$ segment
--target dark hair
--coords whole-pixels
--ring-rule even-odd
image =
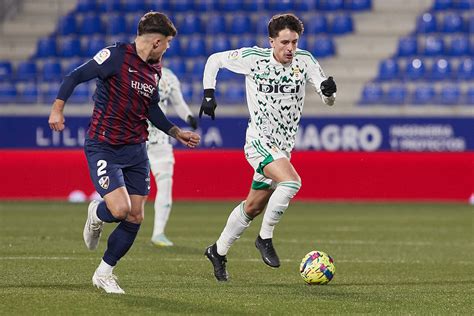
[[[145,14],[140,20],[138,24],[137,31],[138,36],[151,33],[159,33],[165,36],[176,36],[177,32],[176,28],[172,22],[165,14],[158,12],[151,11]]]
[[[289,13],[285,14],[280,14],[273,16],[269,22],[268,27],[268,31],[269,37],[273,38],[277,37],[281,30],[288,29],[295,32],[299,35],[303,34],[304,29],[302,21],[297,17],[294,14]]]

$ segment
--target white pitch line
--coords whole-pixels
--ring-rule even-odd
[[[55,257],[28,256],[24,257],[20,256],[11,256],[9,257],[0,257],[0,260],[11,261],[21,260],[56,261],[54,260],[61,261],[95,261],[100,260],[97,258],[69,257],[70,256],[61,257],[53,256]],[[435,264],[438,262],[432,261],[427,261],[415,260],[411,261],[401,260],[334,260],[338,263],[375,264]],[[160,258],[146,258],[134,257],[124,258],[121,260],[130,261],[157,261],[180,262],[198,262],[207,260],[203,257],[199,256],[192,257]],[[231,262],[260,262],[262,259],[252,258],[246,259],[232,258]],[[474,262],[470,261],[460,261],[456,262],[452,262],[449,264],[473,265]],[[282,259],[279,261],[288,263],[295,262],[299,262],[299,260],[289,259]]]

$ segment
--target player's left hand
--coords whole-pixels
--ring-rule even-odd
[[[65,126],[65,120],[63,112],[64,105],[64,101],[60,100],[56,100],[53,104],[48,121],[50,128],[54,131],[60,132],[60,131],[64,130]]]
[[[211,116],[212,120],[216,119],[215,118],[215,110],[217,106],[217,104],[215,98],[215,90],[213,89],[205,89],[204,91],[204,95],[201,106],[199,114],[199,118],[201,118],[203,113],[207,115]]]
[[[184,145],[190,148],[195,148],[200,142],[200,137],[197,133],[190,131],[188,131],[180,130],[178,134],[176,135],[176,139],[178,140]]]
[[[337,90],[336,84],[334,81],[332,76],[330,76],[330,77],[322,82],[321,83],[320,88],[323,95],[327,97],[331,97]]]
[[[187,124],[194,130],[196,130],[198,127],[198,123],[195,117],[191,115],[189,115],[186,120]]]

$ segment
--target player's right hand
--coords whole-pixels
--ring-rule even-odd
[[[201,118],[203,112],[207,115],[211,116],[212,120],[216,119],[215,118],[215,109],[217,106],[217,102],[216,104],[214,93],[215,95],[215,90],[213,89],[205,89],[204,91],[204,95],[199,114],[199,118]]]
[[[65,102],[56,100],[52,107],[52,108],[48,121],[48,123],[51,129],[58,132],[62,131],[65,127],[65,120],[63,112],[64,103]]]

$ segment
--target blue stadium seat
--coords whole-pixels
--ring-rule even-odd
[[[438,36],[427,36],[424,40],[424,48],[423,52],[425,56],[436,56],[443,55],[444,53],[444,41],[442,37]]]
[[[249,12],[258,12],[268,10],[269,6],[269,0],[244,0],[242,5],[242,9]]]
[[[83,16],[83,19],[80,26],[79,31],[80,34],[85,35],[102,34],[104,31],[104,29],[100,15],[94,14],[88,14]]]
[[[105,39],[101,36],[92,36],[94,37],[90,37],[88,41],[86,42],[86,46],[84,50],[83,51],[83,56],[87,58],[91,58],[94,56],[101,50],[105,47],[108,46],[106,43]]]
[[[231,50],[231,43],[229,38],[225,36],[217,36],[219,37],[214,37],[212,41],[209,42],[210,44],[207,49],[207,55],[210,55],[216,52],[220,52],[224,51]]]
[[[68,103],[73,104],[83,104],[91,102],[91,93],[89,83],[85,82],[84,82],[75,87],[75,88],[72,94],[68,100]]]
[[[452,0],[435,0],[434,2],[433,9],[436,10],[443,10],[450,9],[452,5]]]
[[[122,3],[122,10],[123,10],[128,13],[129,12],[139,12],[143,15],[147,10],[147,5],[145,0],[123,0]]]
[[[200,59],[193,59],[193,63],[191,68],[191,72],[190,74],[193,80],[200,81],[202,81],[204,71],[206,62],[206,59],[198,58]]]
[[[450,79],[451,75],[451,65],[448,60],[444,59],[445,58],[440,58],[435,61],[431,68],[429,79],[434,80],[443,80]]]
[[[67,15],[60,17],[57,26],[57,31],[56,31],[58,35],[68,35],[75,34],[77,31],[77,25],[76,18],[74,14],[67,14]]]
[[[6,104],[9,103],[15,103],[17,100],[17,92],[16,87],[13,83],[0,83],[0,103]]]
[[[474,34],[474,14],[473,14],[469,16],[468,15],[465,29],[466,32],[470,34]]]
[[[279,11],[290,11],[294,10],[294,5],[293,0],[270,0],[269,4],[269,8],[270,10]]]
[[[344,4],[344,0],[318,0],[317,3],[317,8],[320,10],[330,11],[334,11],[343,9]]]
[[[238,14],[233,14],[228,25],[227,29],[227,33],[236,35],[248,33],[253,33],[254,31],[252,21],[248,15],[241,14],[237,13]]]
[[[37,47],[35,57],[40,58],[55,57],[57,56],[56,39],[57,38],[50,36],[52,37],[44,37],[39,39],[37,43]]]
[[[48,83],[47,85],[43,86],[40,90],[40,101],[45,104],[52,104],[53,102],[56,98],[59,90],[60,84],[61,83]]]
[[[186,73],[186,64],[183,58],[171,58],[170,59],[166,59],[166,67],[172,70],[175,75],[179,78],[184,76]]]
[[[256,40],[255,36],[249,35],[245,35],[243,36],[239,36],[237,40],[237,44],[235,48],[250,47],[256,46],[257,43]]]
[[[447,33],[449,33],[462,32],[464,27],[463,26],[463,20],[461,15],[455,12],[450,12],[446,14],[445,13],[444,19],[443,17],[441,31]]]
[[[132,14],[132,16],[129,20],[128,18],[127,27],[127,33],[132,34],[136,34],[137,32],[137,27],[140,20],[143,15],[139,13]]]
[[[230,12],[234,12],[238,11],[242,9],[242,2],[240,1],[235,1],[221,0],[217,0],[217,7],[218,11]]]
[[[181,91],[184,98],[187,103],[191,103],[193,100],[193,87],[192,83],[185,82],[181,82]]]
[[[405,77],[410,80],[414,80],[423,79],[425,75],[425,67],[424,62],[420,59],[416,58],[411,60],[407,63],[405,70]]]
[[[465,58],[461,60],[457,68],[457,71],[456,76],[458,79],[465,80],[474,80],[474,60],[471,56],[470,58]]]
[[[423,84],[425,85],[417,85],[414,90],[412,95],[411,102],[412,103],[416,105],[418,105],[431,104],[435,102],[436,92],[433,85]]]
[[[305,33],[310,34],[328,33],[329,28],[328,27],[328,22],[327,17],[326,15],[318,14],[313,14],[315,15],[311,15],[306,19],[305,20],[304,26],[305,30]]]
[[[459,56],[468,55],[469,53],[469,40],[468,36],[462,35],[458,35],[453,37],[452,37],[448,50],[448,54],[452,56]]]
[[[416,24],[416,32],[419,33],[431,33],[436,32],[437,28],[437,23],[436,16],[428,12],[427,12],[417,17]]]
[[[18,94],[17,98],[17,102],[25,104],[32,103],[37,103],[39,100],[39,95],[38,88],[36,84],[37,83],[29,83],[27,84],[26,84],[20,89],[17,88]]]
[[[455,84],[445,84],[441,89],[439,96],[439,100],[441,104],[447,105],[451,105],[458,104],[461,98],[461,91],[459,85]]]
[[[344,34],[353,32],[353,23],[352,16],[349,14],[344,13],[340,13],[334,15],[332,20],[330,29],[332,34]]]
[[[413,56],[417,54],[418,50],[418,45],[417,38],[412,36],[407,36],[399,39],[398,46],[398,50],[397,55],[400,57]]]
[[[261,13],[263,14],[259,14],[257,19],[255,27],[256,31],[257,34],[264,35],[268,36],[268,23],[271,17],[271,16],[266,13]]]
[[[235,73],[227,69],[224,68],[219,70],[217,78],[218,81],[227,81],[241,79],[241,75]]]
[[[61,63],[56,60],[49,60],[44,62],[41,72],[41,79],[48,82],[61,81],[62,79],[62,68]]]
[[[92,12],[96,10],[96,0],[78,0],[76,7],[76,12],[86,13],[88,12]]]
[[[222,97],[223,103],[224,104],[231,104],[244,103],[245,101],[245,86],[241,83],[234,83],[230,82],[232,83],[227,83],[223,99]]]
[[[62,43],[58,46],[60,47],[59,56],[64,57],[71,57],[82,56],[81,44],[80,40],[76,37],[67,37],[62,40]]]
[[[474,9],[474,2],[471,0],[454,0],[452,4],[452,8],[454,9],[467,10]]]
[[[315,0],[295,0],[293,6],[294,4],[294,10],[297,11],[306,12],[310,12],[316,10],[317,5],[317,1]]]
[[[328,37],[316,37],[314,41],[308,43],[308,50],[316,57],[327,57],[331,56],[335,54],[335,47],[334,43],[332,39]]]
[[[301,49],[306,50],[308,49],[308,36],[303,36],[298,39],[298,43],[297,47]]]
[[[107,14],[106,32],[107,34],[112,36],[116,35],[125,34],[127,33],[127,21],[124,15],[120,14]]]
[[[182,12],[189,11],[193,10],[193,0],[171,0],[169,4],[169,9],[174,12]],[[165,2],[167,1],[162,1]]]
[[[171,7],[170,6],[170,1],[163,1],[149,0],[147,4],[147,11],[156,11],[160,12],[169,11]],[[211,1],[213,0],[208,0]]]
[[[9,81],[11,81],[13,76],[13,69],[12,65],[10,61],[2,60],[0,60],[0,82]]]
[[[226,29],[226,23],[225,19],[223,15],[214,14],[210,14],[212,15],[209,15],[206,23],[205,24],[205,32],[208,34],[215,34],[224,33]]]
[[[22,61],[20,62],[19,62],[16,68],[15,75],[17,81],[36,81],[38,72],[36,63],[32,61]]]
[[[377,83],[369,83],[364,86],[361,99],[359,103],[361,105],[366,105],[379,104],[383,103],[384,99],[384,93],[382,85],[381,85]]]
[[[466,98],[465,103],[470,105],[474,105],[474,86],[469,86],[466,92]]]
[[[194,57],[205,56],[206,54],[206,43],[204,39],[205,38],[195,37],[195,38],[188,40],[187,44],[183,50],[182,49],[182,54],[185,56],[190,57]]]
[[[118,12],[122,11],[122,7],[121,0],[101,0],[103,1],[99,2],[98,7],[100,12],[104,12],[108,13],[113,12]]]
[[[201,20],[198,14],[190,13],[188,13],[181,16],[181,19],[178,19],[179,23],[178,21],[177,27],[180,35],[181,34],[186,35],[197,33],[201,33],[202,31],[202,27]]]
[[[208,12],[213,11],[217,8],[216,1],[214,0],[194,0],[194,5],[193,7],[195,12]]]
[[[179,37],[177,37],[172,40],[169,47],[166,51],[165,54],[166,58],[169,57],[175,57],[180,56],[182,51],[181,42],[179,39]]]
[[[389,59],[382,60],[379,64],[378,77],[379,80],[391,80],[398,79],[399,77],[399,67],[398,63],[396,59],[391,58]]]
[[[394,105],[398,105],[405,104],[407,97],[408,93],[407,88],[405,85],[401,84],[393,84],[388,88],[386,93],[384,102],[385,104]]]
[[[371,0],[345,0],[344,3],[344,8],[348,10],[357,11],[370,10],[372,6],[372,4]]]

